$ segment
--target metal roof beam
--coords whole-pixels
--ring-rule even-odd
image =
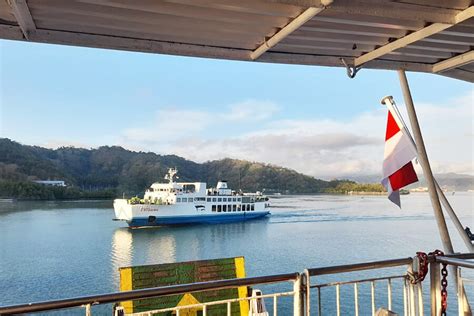
[[[354,66],[357,67],[369,61],[376,59],[380,57],[396,50],[440,32],[452,26],[462,22],[474,16],[474,5],[464,10],[454,16],[453,19],[454,23],[450,24],[444,23],[435,23],[428,26],[403,37],[363,55],[360,56],[354,59]]]
[[[433,72],[436,73],[444,71],[462,66],[470,63],[474,61],[474,50],[465,53],[451,58],[449,59],[444,60],[433,65]]]
[[[457,9],[438,8],[400,2],[394,2],[375,0],[366,1],[342,0],[336,0],[329,8],[331,12],[340,15],[362,15],[386,18],[388,23],[394,19],[399,19],[411,21],[417,21],[425,23],[445,23],[450,24],[455,23],[454,16],[462,11]]]
[[[277,44],[286,37],[315,16],[326,8],[322,6],[320,7],[311,7],[307,9],[297,17],[276,33],[269,39],[267,40],[250,54],[250,59],[255,60],[257,59],[268,50]]]
[[[12,9],[13,13],[22,32],[25,38],[28,39],[30,38],[30,35],[36,31],[36,26],[34,22],[27,4],[25,0],[10,0],[8,1]]]

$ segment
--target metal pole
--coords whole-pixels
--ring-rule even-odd
[[[302,306],[301,301],[302,297],[301,296],[301,275],[298,274],[298,278],[294,281],[293,286],[294,295],[293,304],[293,308],[294,310],[293,315],[296,316],[302,316],[302,312],[301,308]]]
[[[401,87],[403,92],[407,110],[417,146],[418,158],[423,170],[424,175],[428,185],[431,201],[437,222],[440,235],[445,253],[453,255],[454,251],[440,203],[437,190],[439,187],[434,178],[432,173],[421,132],[413,102],[406,75],[404,70],[400,69],[398,71]],[[453,266],[451,269],[456,286],[458,281],[457,274],[457,270]],[[468,305],[468,308],[470,312],[470,306]],[[457,224],[454,219],[455,226]],[[451,210],[447,209],[448,213]],[[468,300],[464,297],[466,301]],[[459,219],[458,222],[460,224]]]
[[[440,272],[439,263],[435,262],[431,262],[429,267],[430,275],[430,288],[431,312],[431,316],[436,316],[440,315],[441,310],[441,306],[440,301],[441,303],[440,282]]]
[[[400,83],[403,93],[411,125],[417,146],[418,156],[419,161],[423,170],[423,173],[427,182],[432,206],[434,211],[441,239],[445,253],[453,254],[454,252],[444,216],[439,199],[434,178],[432,172],[420,128],[413,102],[408,83],[406,75],[404,70],[400,69],[398,71]]]
[[[453,223],[464,242],[469,252],[474,252],[474,246],[472,242],[463,227],[462,224],[451,206],[444,193],[439,186],[439,185],[435,180],[437,191],[441,199],[441,202],[451,219]]]
[[[464,242],[469,252],[474,252],[474,246],[471,241],[464,229],[459,219],[451,206],[444,193],[435,179],[434,180],[437,192],[445,209],[450,217],[453,223]],[[409,138],[414,148],[417,148],[416,144],[401,115],[392,97],[388,96],[382,99],[382,104],[385,104],[395,120],[400,127],[404,129],[405,133]]]

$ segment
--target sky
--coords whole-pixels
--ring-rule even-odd
[[[323,179],[354,178],[381,174],[386,118],[386,110],[379,102],[385,95],[392,95],[408,122],[396,71],[362,69],[353,80],[348,78],[344,68],[336,68],[229,61],[21,42],[0,40],[0,135],[24,144],[56,148],[62,146],[93,148],[105,145],[118,145],[131,150],[178,155],[197,162],[226,158],[242,159],[278,165]],[[453,172],[474,175],[474,86],[469,83],[436,75],[407,73],[433,170],[437,173]]]

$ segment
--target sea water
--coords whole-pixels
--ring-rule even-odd
[[[428,194],[423,192],[402,196],[402,209],[398,209],[383,196],[316,195],[271,197],[271,216],[264,219],[238,223],[140,229],[130,230],[124,222],[112,221],[114,215],[111,201],[77,201],[0,203],[0,306],[30,302],[119,291],[119,267],[135,265],[164,263],[224,257],[245,256],[246,276],[255,276],[302,271],[309,268],[413,256],[418,251],[428,252],[442,247]],[[448,198],[463,224],[474,229],[474,194],[465,192],[448,193]],[[353,314],[353,287],[341,287],[343,314]],[[335,291],[329,288],[323,291],[323,311],[330,315],[334,314]],[[370,311],[370,289],[368,285],[361,285],[361,316]],[[377,284],[376,306],[386,306],[386,284]],[[465,247],[454,228],[448,220],[455,250],[465,252]],[[282,299],[278,306],[281,316],[291,312],[291,299]],[[401,285],[394,283],[395,308],[401,309]],[[261,286],[265,293],[274,290],[291,290],[291,286]],[[110,314],[110,306],[94,308],[98,314]],[[371,277],[374,273],[351,273],[350,278]],[[334,281],[340,277],[328,276],[313,281]],[[456,298],[450,297],[450,306],[455,312]],[[312,294],[312,306],[316,301],[316,296]],[[271,310],[272,301],[268,300],[267,307]],[[472,285],[465,290],[474,293]],[[59,312],[65,314],[74,312],[70,310]]]

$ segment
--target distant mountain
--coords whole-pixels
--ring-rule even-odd
[[[0,180],[14,182],[26,182],[32,180],[63,180],[71,186],[90,191],[96,190],[113,189],[118,194],[141,194],[152,182],[161,181],[169,168],[174,167],[178,168],[179,181],[202,181],[214,186],[221,179],[227,180],[232,188],[248,191],[264,190],[268,192],[297,193],[315,193],[324,192],[329,188],[334,188],[343,181],[326,181],[298,173],[292,170],[272,165],[232,159],[226,159],[206,162],[201,164],[173,155],[158,155],[154,153],[129,151],[121,147],[113,146],[105,146],[94,149],[88,149],[69,147],[64,147],[53,150],[36,146],[23,145],[7,138],[0,138]]]
[[[450,191],[461,191],[474,190],[474,176],[470,175],[463,174],[449,173],[443,174],[435,174],[435,178],[438,182],[441,187],[446,189]],[[381,180],[381,175],[368,175],[366,176],[358,176],[350,179],[361,183],[375,183]],[[408,188],[422,187],[426,187],[427,183],[422,174],[419,174],[419,181],[409,186]]]

